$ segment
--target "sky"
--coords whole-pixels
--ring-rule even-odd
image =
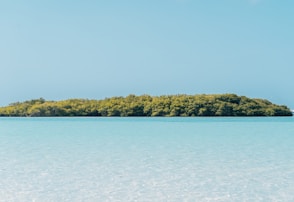
[[[149,94],[154,95],[187,94],[208,94],[233,93],[253,98],[268,99],[274,103],[286,105],[294,110],[294,23],[294,0],[288,0],[155,0],[42,0],[9,0],[0,2],[0,107],[14,102],[40,98],[48,100],[62,100],[70,98],[105,99],[105,97]]]

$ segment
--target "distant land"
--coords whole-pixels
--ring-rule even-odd
[[[177,95],[164,95],[160,96],[140,95],[142,96],[131,95],[124,97],[116,97],[106,98],[102,100],[75,99],[71,99],[60,101],[47,101],[43,98],[22,102],[13,103],[8,106],[0,108],[0,116],[11,117],[42,117],[73,116],[103,116],[107,117],[118,116],[124,117],[133,116],[159,116],[170,117],[181,116],[185,117],[200,116],[293,116],[292,112],[287,106],[274,104],[267,100],[263,99],[249,98],[245,96],[240,96],[233,94],[216,94],[208,95],[204,94],[198,95],[190,95],[181,94]]]

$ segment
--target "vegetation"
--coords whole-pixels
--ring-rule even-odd
[[[244,96],[238,96],[234,94],[222,94],[218,95],[180,95],[154,96],[144,95],[140,96],[130,95],[126,97],[117,97],[107,98],[103,100],[72,99],[61,101],[46,101],[42,98],[23,102],[19,102],[11,104],[8,106],[0,108],[0,116],[292,116],[290,109],[285,106],[276,105],[266,100],[260,99],[251,99]]]

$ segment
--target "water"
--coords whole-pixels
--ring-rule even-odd
[[[0,201],[39,201],[43,202],[52,201],[194,201],[294,201],[294,117],[284,118],[279,118],[0,118]]]

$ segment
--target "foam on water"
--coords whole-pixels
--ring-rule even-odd
[[[294,201],[294,118],[289,118],[0,118],[0,201],[178,201]]]

